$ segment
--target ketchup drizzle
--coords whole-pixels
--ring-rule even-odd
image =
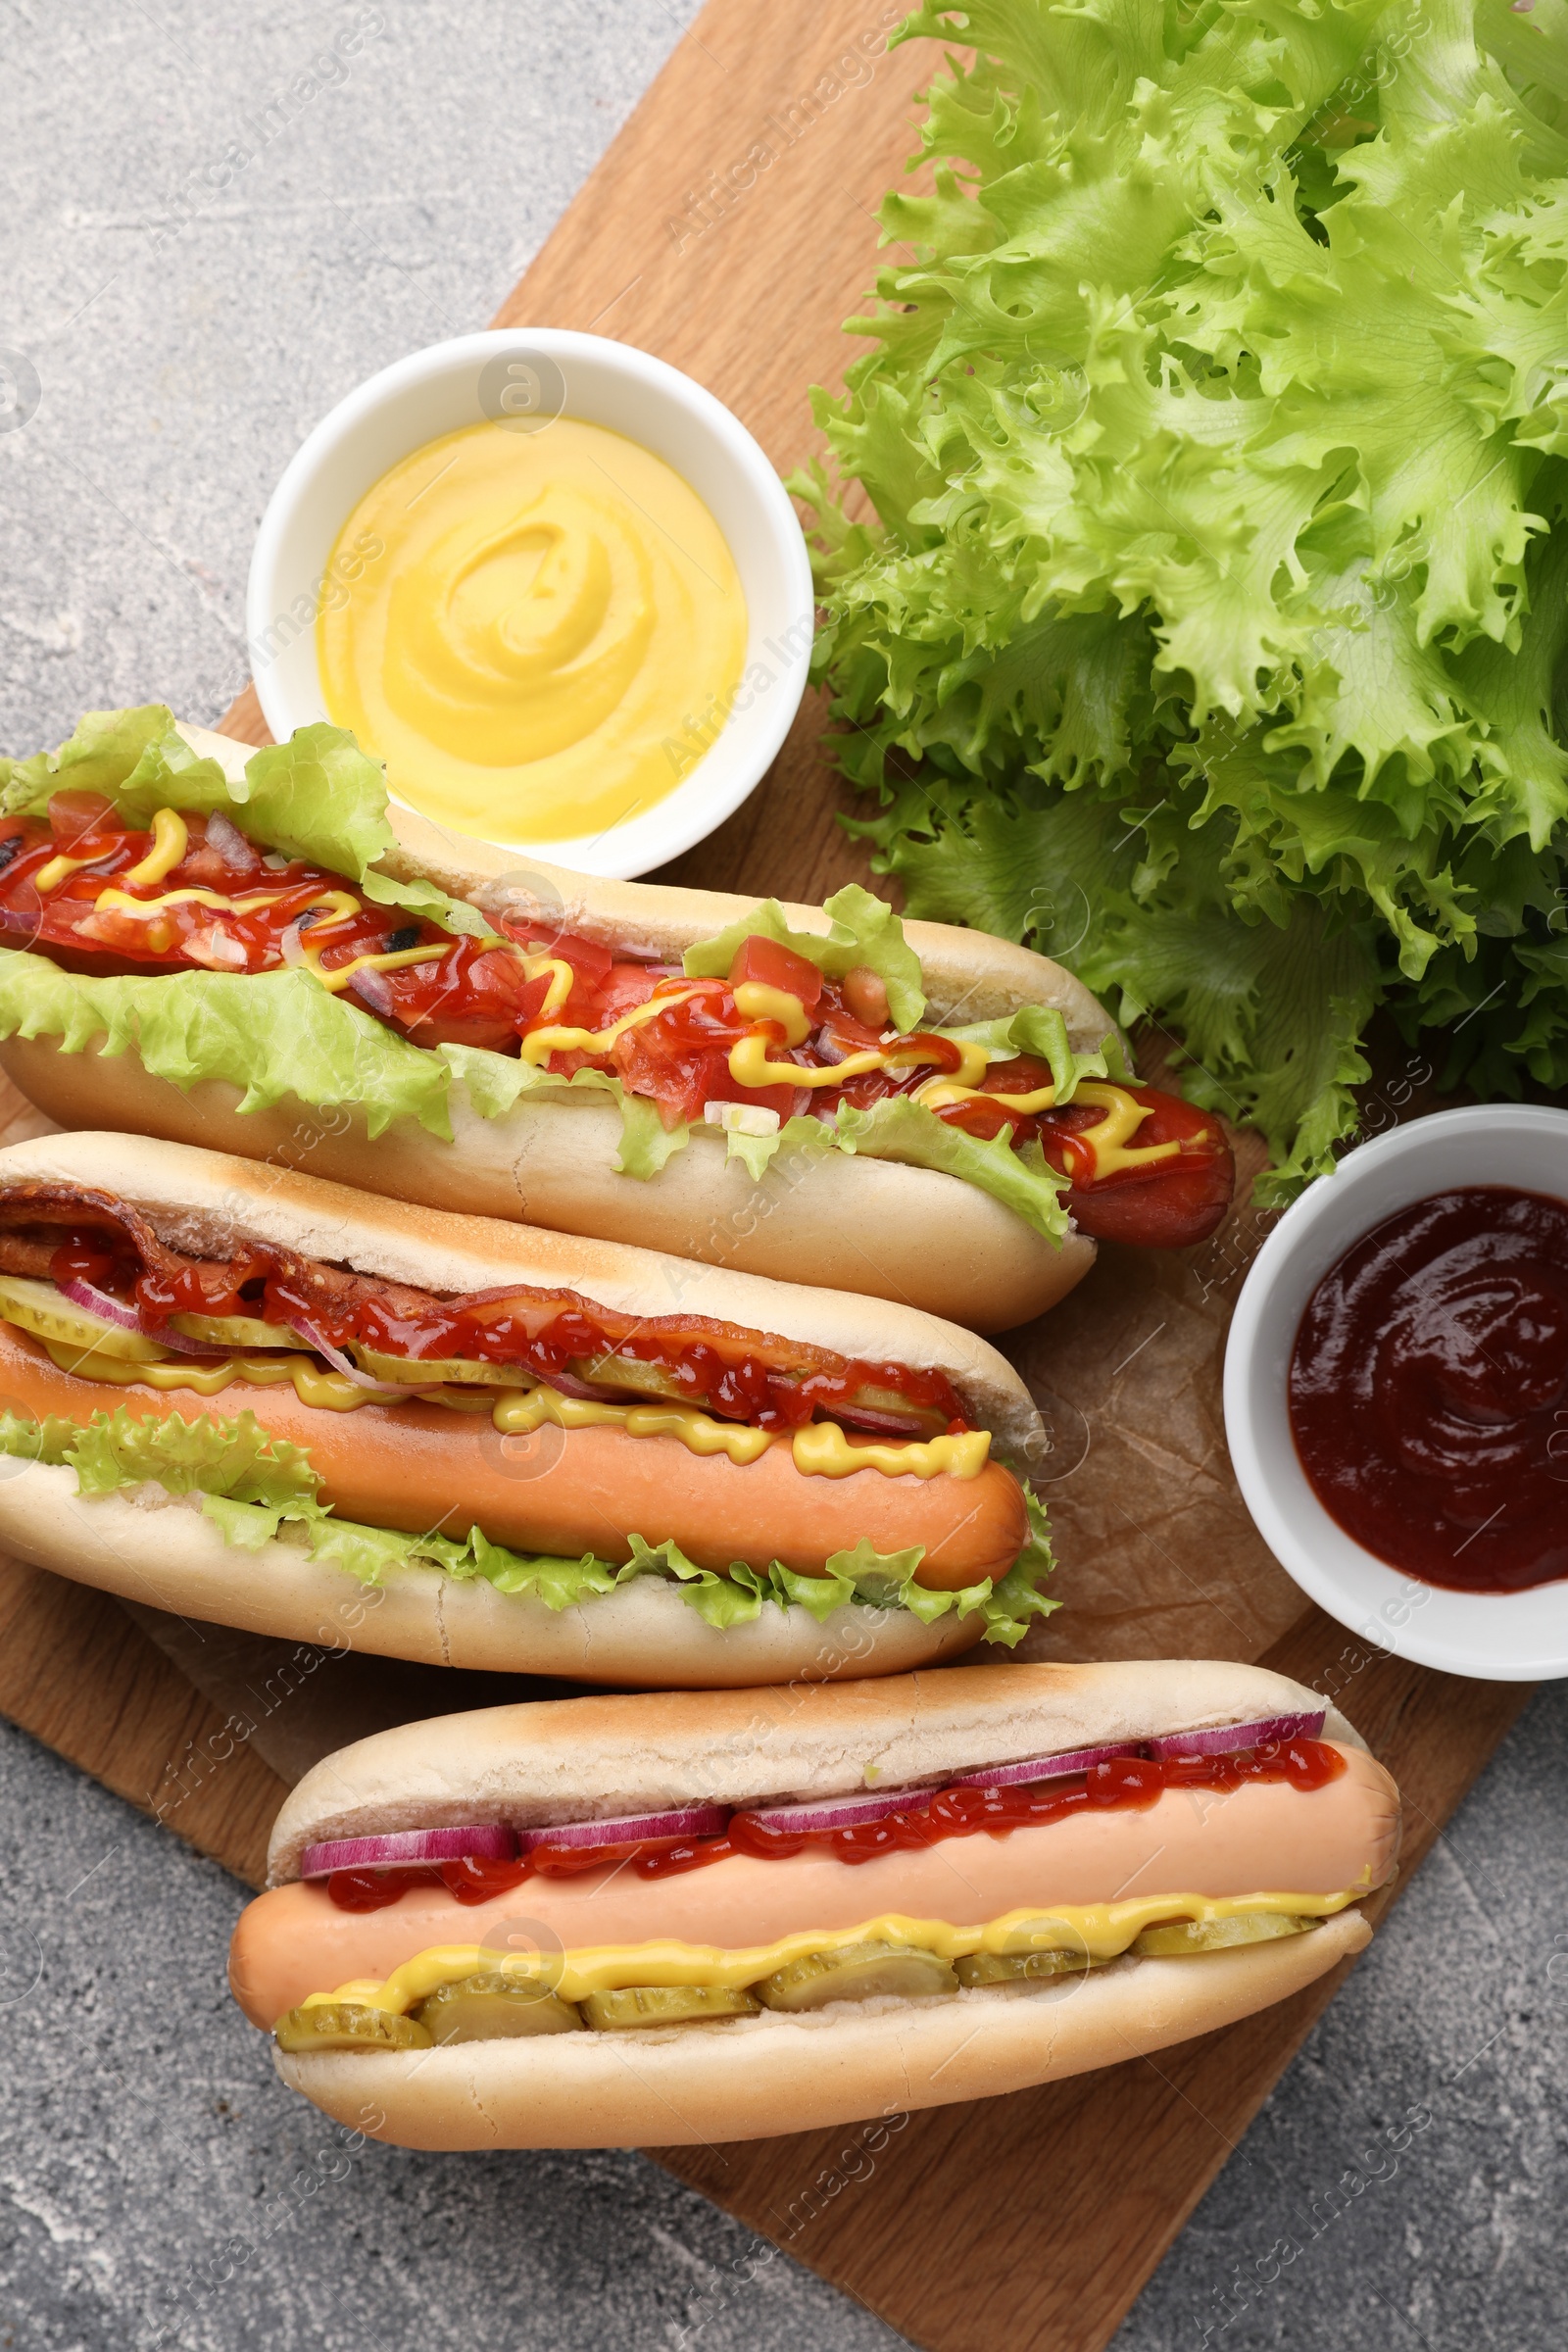
[[[872,1823],[814,1833],[772,1829],[759,1813],[736,1811],[723,1835],[704,1839],[664,1838],[596,1847],[536,1847],[529,1855],[503,1862],[462,1861],[334,1873],[325,1883],[329,1898],[340,1908],[363,1912],[389,1906],[415,1887],[443,1883],[461,1903],[479,1904],[512,1889],[531,1876],[574,1875],[618,1863],[651,1880],[677,1875],[745,1853],[763,1860],[786,1860],[811,1847],[823,1848],[848,1865],[861,1864],[885,1853],[922,1848],[982,1832],[1001,1838],[1018,1828],[1043,1826],[1086,1811],[1148,1810],[1167,1791],[1184,1789],[1228,1793],[1248,1783],[1286,1784],[1305,1793],[1323,1788],[1346,1772],[1345,1756],[1322,1740],[1295,1739],[1220,1755],[1163,1759],[1124,1758],[1100,1763],[1069,1779],[990,1788],[949,1786],[909,1808]]]

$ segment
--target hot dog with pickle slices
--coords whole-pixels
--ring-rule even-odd
[[[0,1549],[194,1617],[435,1661],[654,1684],[742,1683],[894,1671],[987,1639],[1011,1643],[1047,1609],[1045,1523],[1024,1480],[1046,1438],[1027,1389],[986,1343],[917,1312],[493,1221],[446,1216],[169,1142],[80,1133],[0,1151]]]
[[[387,807],[381,772],[341,731],[321,726],[259,754],[151,710],[96,714],[59,754],[0,768],[0,1062],[63,1125],[111,1122],[298,1165],[388,1194],[661,1248],[739,1269],[904,1299],[986,1330],[1025,1320],[1054,1301],[1092,1263],[1095,1235],[1151,1247],[1188,1247],[1214,1230],[1232,1195],[1232,1156],[1218,1119],[1129,1076],[1111,1020],[1071,974],[1019,947],[948,926],[909,924],[858,887],[814,909],[648,885],[606,883],[516,860]]]
[[[1400,1836],[1398,1791],[1347,1721],[1305,1688],[1257,1667],[1179,1661],[989,1668],[824,1690],[601,1698],[495,1709],[383,1732],[325,1760],[287,1798],[270,1841],[270,1889],[246,1909],[232,1940],[229,1982],[251,2022],[273,2033],[278,2073],[331,2115],[412,2147],[596,2145],[765,2135],[984,2095],[1108,2064],[1208,2031],[1299,1988],[1368,1939],[1357,1902],[1393,1876]]]

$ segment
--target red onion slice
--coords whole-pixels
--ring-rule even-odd
[[[1095,1764],[1145,1755],[1147,1749],[1139,1742],[1125,1742],[1043,1756],[981,1768],[958,1778],[955,1787],[1000,1787],[1040,1783],[1083,1773]]]
[[[746,1808],[747,1817],[780,1833],[806,1835],[866,1825],[924,1805],[939,1791],[934,1785],[782,1805]]]
[[[1146,1752],[1154,1759],[1224,1754],[1269,1742],[1284,1741],[1298,1738],[1315,1739],[1321,1735],[1326,1718],[1323,1709],[1313,1713],[1298,1713],[1235,1725],[1187,1732],[1152,1739],[1146,1744]]]
[[[123,1330],[141,1333],[142,1325],[138,1310],[81,1279],[74,1278],[57,1286],[67,1299]]]
[[[645,1400],[624,1391],[617,1392],[602,1387],[597,1387],[564,1371],[547,1375],[534,1375],[524,1366],[517,1366],[519,1378],[536,1379],[562,1396],[588,1401],[600,1402],[634,1403]]]
[[[389,1386],[364,1371],[330,1342],[311,1319],[303,1315],[288,1317],[287,1328],[324,1358],[331,1367],[357,1386],[384,1396],[407,1394],[402,1387]]]
[[[835,1416],[851,1427],[876,1434],[919,1438],[932,1434],[929,1422],[916,1416],[861,1408],[857,1405],[839,1405],[835,1410]]]
[[[397,1833],[319,1842],[308,1846],[301,1855],[300,1874],[303,1880],[320,1879],[340,1870],[404,1865],[469,1857],[487,1860],[514,1859],[518,1841],[511,1829],[496,1825],[473,1825],[466,1827]]]
[[[120,1329],[133,1332],[176,1352],[213,1361],[220,1360],[221,1350],[215,1350],[210,1343],[196,1341],[158,1327],[150,1328],[135,1308],[80,1279],[74,1278],[57,1286],[65,1298]]]
[[[571,1847],[635,1843],[647,1839],[717,1836],[724,1832],[729,1818],[728,1808],[703,1804],[647,1816],[564,1824],[516,1833],[516,1848],[524,1854],[544,1845]]]
[[[250,872],[261,863],[260,855],[244,835],[223,812],[215,810],[206,817],[205,839],[229,870],[238,873]]]

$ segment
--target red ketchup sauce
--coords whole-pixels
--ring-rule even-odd
[[[920,1437],[967,1429],[959,1396],[942,1371],[858,1358],[808,1369],[767,1362],[745,1342],[775,1351],[788,1345],[699,1318],[610,1318],[573,1293],[527,1290],[409,1305],[362,1292],[345,1306],[320,1298],[306,1277],[281,1272],[270,1251],[258,1245],[221,1263],[194,1260],[172,1274],[143,1270],[122,1237],[83,1227],[69,1230],[50,1257],[50,1277],[60,1285],[79,1279],[128,1298],[153,1332],[173,1313],[259,1317],[283,1326],[302,1314],[339,1348],[355,1341],[412,1362],[461,1358],[507,1366],[551,1382],[563,1376],[616,1396],[615,1369],[662,1371],[675,1401],[772,1430],[802,1427],[819,1410],[869,1430]]]
[[[517,1860],[489,1862],[475,1860],[335,1872],[324,1882],[331,1900],[340,1908],[360,1912],[385,1908],[416,1887],[442,1883],[461,1904],[478,1905],[506,1892],[533,1875],[570,1876],[619,1862],[648,1880],[682,1873],[743,1853],[766,1860],[787,1859],[811,1847],[828,1850],[845,1864],[859,1864],[890,1852],[923,1847],[984,1831],[1001,1838],[1017,1828],[1042,1826],[1087,1810],[1149,1809],[1168,1790],[1192,1789],[1228,1793],[1248,1782],[1285,1783],[1304,1792],[1322,1788],[1346,1771],[1345,1758],[1324,1740],[1298,1739],[1226,1754],[1164,1759],[1127,1758],[1100,1763],[1071,1778],[995,1788],[952,1787],[920,1796],[906,1810],[860,1826],[807,1833],[777,1830],[756,1813],[734,1813],[723,1835],[701,1839],[668,1838],[592,1847],[539,1847]]]
[[[885,989],[873,973],[836,983],[798,954],[760,934],[743,942],[727,978],[692,979],[670,965],[615,958],[610,947],[566,932],[543,938],[499,919],[514,946],[570,968],[570,991],[550,1014],[544,1009],[554,982],[548,968],[529,978],[515,954],[367,901],[343,876],[296,858],[273,868],[234,825],[187,812],[185,854],[158,882],[128,882],[154,845],[151,831],[129,826],[102,793],[65,789],[52,796],[48,817],[0,818],[0,939],[46,950],[69,969],[92,972],[195,969],[253,974],[275,971],[309,954],[326,976],[354,964],[345,998],[420,1047],[458,1044],[514,1055],[531,1033],[558,1027],[606,1034],[624,1013],[657,1000],[662,1009],[597,1052],[559,1047],[543,1062],[558,1077],[596,1067],[657,1105],[665,1126],[702,1121],[708,1102],[732,1102],[830,1119],[842,1104],[863,1109],[959,1068],[958,1046],[935,1032],[916,1033],[919,1061],[852,1074],[842,1085],[747,1087],[730,1074],[728,1054],[759,1028],[769,1040],[768,1059],[818,1070],[880,1045],[888,1013]],[[1031,1095],[1052,1079],[1049,1065],[1026,1054],[989,1067],[980,1096],[937,1108],[935,1116],[982,1141],[1009,1132],[1014,1150],[1039,1147],[1050,1165],[1069,1180],[1074,1219],[1091,1236],[1150,1248],[1188,1248],[1207,1238],[1223,1218],[1234,1189],[1234,1158],[1218,1119],[1158,1089],[1141,1088],[1136,1148],[1176,1145],[1166,1160],[1100,1170],[1094,1146],[1081,1140],[1105,1114],[1088,1103],[1022,1113],[983,1099],[988,1094]],[[788,1047],[783,1025],[740,1013],[734,989],[750,978],[799,997],[811,1028],[798,1047]],[[377,968],[386,954],[412,960]]]
[[[1289,1378],[1290,1410],[1297,1451],[1315,1494],[1342,1528],[1375,1556],[1428,1584],[1470,1592],[1510,1592],[1568,1577],[1568,1202],[1509,1188],[1476,1187],[1436,1195],[1384,1221],[1355,1245],[1318,1285],[1300,1321]]]

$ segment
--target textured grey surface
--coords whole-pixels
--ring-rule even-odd
[[[540,0],[270,6],[234,0],[0,0],[0,348],[21,358],[0,379],[0,748],[26,752],[67,732],[82,709],[162,696],[193,717],[216,717],[243,677],[240,613],[249,545],[270,486],[304,431],[353,381],[410,347],[486,320],[694,12],[694,0]],[[508,2348],[894,2346],[891,2332],[633,2155],[441,2158],[352,2148],[283,2090],[222,1988],[222,1953],[242,1891],[92,1784],[0,1725],[0,2039],[7,2093],[0,2131],[0,2345],[120,2352],[129,2347]],[[1568,2307],[1561,2249],[1568,2168],[1557,2091],[1568,2050],[1568,1691],[1538,1700],[1211,2192],[1118,2337],[1118,2352],[1208,2345],[1528,2352],[1562,2341]],[[339,32],[382,29],[340,65],[312,70]]]
[[[224,1947],[244,1895],[231,1880],[74,1771],[0,1723],[0,1797],[8,1854],[0,1905],[0,2065],[8,2087],[0,2135],[0,2345],[58,2352],[146,2352],[175,2344],[199,2352],[369,2352],[408,2345],[429,2352],[645,2352],[688,2342],[706,2352],[879,2352],[899,2338],[634,2153],[427,2157],[352,2140],[274,2080],[264,2040],[245,2025],[223,1989]]]

